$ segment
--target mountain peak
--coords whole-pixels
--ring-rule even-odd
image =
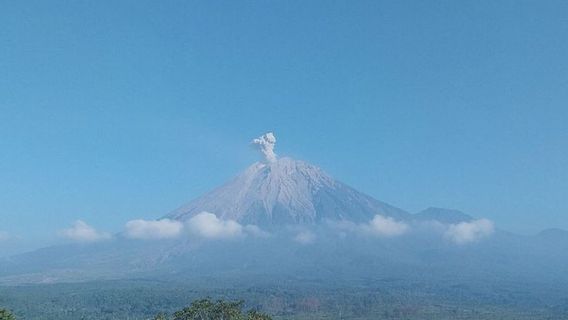
[[[269,226],[288,224],[313,224],[328,220],[347,220],[355,222],[367,222],[377,214],[399,218],[405,218],[410,215],[402,210],[381,202],[350,187],[334,179],[318,167],[306,162],[286,157],[279,158],[266,156],[267,161],[254,163],[240,174],[225,184],[177,209],[165,217],[172,219],[185,220],[204,211],[211,212],[224,219],[231,219],[242,223]],[[269,148],[266,150],[269,156],[273,150]]]

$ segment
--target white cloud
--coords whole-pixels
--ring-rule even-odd
[[[484,219],[477,220],[455,224],[450,225],[444,234],[445,238],[457,244],[464,244],[473,242],[478,241],[483,238],[490,236],[494,231],[494,225],[492,221]]]
[[[112,237],[110,233],[97,231],[97,230],[80,219],[74,222],[71,228],[65,229],[59,231],[59,235],[63,237],[74,241],[81,242],[94,242],[111,239]]]
[[[293,239],[295,241],[301,244],[305,244],[304,245],[313,243],[315,241],[316,237],[311,231],[301,231],[303,232],[299,232]]]
[[[259,228],[258,226],[254,225],[247,225],[243,227],[244,232],[254,237],[261,238],[265,238],[270,236],[270,233],[267,232]]]
[[[264,231],[255,225],[248,225],[244,226],[233,220],[226,220],[218,218],[215,214],[207,212],[201,212],[188,220],[184,223],[179,221],[167,219],[157,220],[144,220],[140,219],[128,221],[125,226],[127,238],[138,239],[163,239],[174,238],[186,233],[193,237],[197,238],[214,240],[217,239],[230,239],[248,236],[259,238],[269,237],[270,233]]]
[[[359,225],[359,229],[365,233],[377,236],[386,237],[392,237],[399,236],[405,233],[409,230],[409,226],[405,223],[394,219],[390,217],[385,217],[380,215],[376,215],[368,224]]]
[[[242,225],[233,220],[227,220],[219,219],[215,214],[207,212],[201,212],[188,220],[186,225],[191,235],[207,239],[228,239],[241,237],[245,235]]]
[[[367,223],[363,223],[357,224],[353,222],[345,220],[341,221],[328,221],[328,225],[340,232],[340,236],[344,236],[348,233],[355,233],[369,236],[392,237],[400,236],[406,233],[410,230],[410,226],[406,223],[402,221],[398,221],[391,217],[387,217],[380,215],[376,215]]]
[[[138,219],[129,221],[125,224],[126,232],[126,236],[135,239],[161,239],[174,238],[180,235],[184,226],[181,222],[168,219],[156,220],[146,220]]]

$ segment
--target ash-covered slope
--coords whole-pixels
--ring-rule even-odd
[[[211,212],[224,219],[231,219],[246,224],[254,224],[264,226],[271,226],[285,224],[313,224],[327,220],[346,220],[354,222],[367,222],[377,214],[405,220],[410,217],[409,213],[375,199],[335,180],[319,168],[308,163],[288,158],[280,158],[264,162],[256,162],[235,178],[224,185],[192,201],[167,215],[169,219],[186,220],[203,211]]]

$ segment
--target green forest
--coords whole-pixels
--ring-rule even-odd
[[[528,292],[521,286],[498,289],[499,285],[487,284],[487,288],[477,288],[465,285],[439,286],[433,289],[417,283],[402,285],[386,281],[374,287],[352,287],[330,286],[307,283],[302,286],[287,286],[284,282],[279,286],[247,286],[225,283],[223,289],[214,283],[204,284],[177,284],[168,282],[125,281],[103,282],[0,287],[0,307],[10,311],[2,311],[0,319],[35,320],[55,319],[60,320],[148,320],[217,319],[272,319],[276,320],[341,319],[375,319],[440,320],[449,319],[476,320],[511,319],[520,320],[568,319],[568,300],[559,298],[560,294],[552,290],[537,292]],[[540,301],[530,298],[539,295]]]

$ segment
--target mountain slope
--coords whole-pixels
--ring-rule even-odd
[[[355,222],[367,222],[377,214],[388,216],[398,219],[407,219],[411,215],[403,210],[379,201],[348,186],[334,179],[319,168],[305,162],[284,157],[268,162],[256,162],[235,178],[224,185],[194,200],[165,216],[170,219],[185,220],[201,212],[206,211],[216,214],[219,218],[236,220],[241,223],[261,225],[266,226],[286,224],[312,224],[327,220],[347,220]]]
[[[414,219],[420,221],[437,221],[442,223],[453,224],[463,222],[467,222],[472,220],[474,218],[458,210],[448,209],[442,208],[430,207],[418,213],[414,214]]]

